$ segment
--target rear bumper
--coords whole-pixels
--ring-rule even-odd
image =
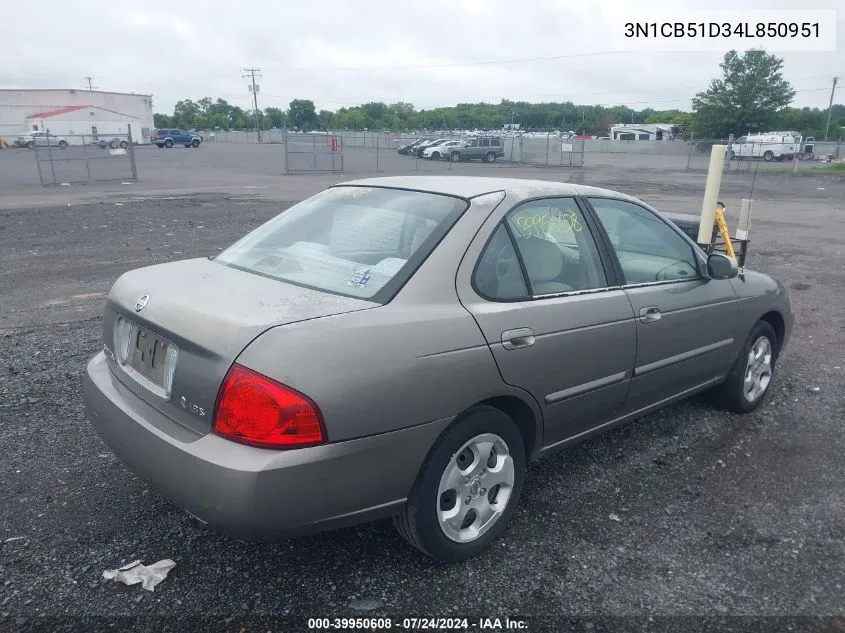
[[[247,540],[265,540],[336,528],[397,514],[401,509],[430,447],[452,419],[445,419],[386,434],[322,446],[277,452],[234,443],[210,433],[200,434],[181,426],[133,394],[113,376],[101,352],[89,361],[83,382],[86,414],[105,443],[140,478],[182,508],[219,531]]]

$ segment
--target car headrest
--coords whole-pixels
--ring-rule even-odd
[[[532,281],[549,281],[558,278],[563,270],[565,261],[562,253],[556,245],[546,240],[531,237],[520,240],[519,248],[528,273]]]

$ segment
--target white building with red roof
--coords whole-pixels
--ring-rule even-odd
[[[0,89],[0,136],[10,142],[23,133],[36,130],[49,131],[55,135],[85,138],[86,143],[96,136],[121,136],[131,133],[135,143],[148,143],[154,128],[152,101],[151,95],[108,92],[78,89]]]

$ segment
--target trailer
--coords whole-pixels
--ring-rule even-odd
[[[70,106],[47,112],[35,114],[27,118],[27,131],[45,132],[65,138],[70,145],[102,145],[103,140],[109,145],[117,138],[119,143],[131,139],[133,144],[140,144],[146,141],[142,133],[141,123],[136,117],[94,106]]]

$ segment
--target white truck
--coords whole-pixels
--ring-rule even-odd
[[[775,131],[758,134],[749,134],[734,140],[729,146],[727,154],[728,158],[737,160],[748,159],[757,159],[761,158],[765,161],[770,162],[775,160],[780,161],[786,159],[791,160],[797,155],[802,154],[802,137],[799,132],[789,131]]]

